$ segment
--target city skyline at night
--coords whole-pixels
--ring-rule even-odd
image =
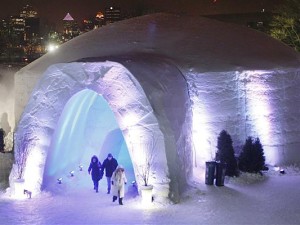
[[[215,14],[238,13],[257,12],[263,10],[270,11],[281,1],[277,0],[255,0],[251,1],[231,0],[179,0],[175,1],[167,0],[162,2],[157,0],[130,0],[124,1],[118,0],[110,1],[90,0],[87,2],[83,0],[78,0],[72,1],[68,0],[54,1],[26,0],[19,1],[13,0],[0,0],[1,11],[0,12],[0,18],[4,18],[13,15],[18,15],[22,7],[27,4],[31,5],[37,10],[38,14],[42,21],[42,23],[54,24],[60,27],[63,19],[67,13],[70,13],[75,20],[80,21],[86,18],[94,17],[98,11],[104,10],[106,6],[110,6],[112,5],[121,7],[123,13],[133,13],[137,14],[141,13],[162,12],[167,12],[185,14],[200,15]]]
[[[247,3],[236,0],[221,1],[219,0],[199,0],[199,2],[192,0],[187,0],[184,5],[183,0],[172,1],[172,5],[169,0],[160,3],[157,1],[127,0],[126,2],[118,0],[112,1],[108,1],[91,0],[85,3],[81,0],[75,0],[72,5],[70,0],[66,0],[47,2],[39,2],[36,0],[24,0],[19,2],[13,6],[11,5],[14,1],[0,0],[1,9],[6,8],[0,12],[1,26],[0,25],[2,49],[1,61],[22,61],[31,62],[42,55],[61,44],[81,34],[108,24],[133,17],[161,12],[178,14],[179,15],[204,16],[226,22],[235,23],[265,32],[266,32],[272,14],[270,12],[274,6],[269,3],[270,0],[255,0]],[[65,17],[72,18],[71,20],[66,20]]]

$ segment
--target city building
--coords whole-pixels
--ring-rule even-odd
[[[42,46],[40,34],[40,19],[38,16],[38,12],[30,5],[25,5],[20,12],[20,18],[22,18],[24,22],[24,42],[23,47],[25,55],[24,56],[23,61],[27,61],[29,62],[34,60],[38,58],[45,53],[44,47]]]
[[[71,13],[67,13],[63,20],[63,41],[65,42],[72,39],[80,34],[80,30],[78,24],[73,18],[70,14]]]
[[[104,25],[105,25],[105,18],[103,13],[99,11],[100,12],[97,12],[95,19],[94,27],[95,29],[100,27]]]
[[[82,30],[83,32],[87,32],[93,30],[94,28],[94,20],[92,19],[84,19],[82,23]]]
[[[90,31],[111,23],[122,20],[121,8],[112,6],[106,7],[104,12],[98,11],[94,17],[89,18],[82,20],[80,26],[68,12],[63,19],[63,32],[58,32],[55,28],[55,26],[49,26],[49,24],[43,24],[41,27],[41,22],[37,10],[32,6],[27,4],[20,10],[18,15],[12,15],[0,21],[0,62],[30,62],[38,58],[47,52],[58,47],[59,45],[76,37],[82,33]],[[41,30],[42,26],[43,30]]]
[[[105,21],[106,25],[112,23],[116,22],[121,20],[121,9],[119,7],[115,7],[111,6],[110,7],[106,7],[105,10]]]
[[[26,21],[22,18],[18,16],[10,16],[9,23],[9,34],[11,38],[12,43],[10,43],[14,46],[17,46],[23,44],[24,40],[25,22]]]
[[[105,23],[104,14],[100,11],[98,12],[97,12],[96,16],[88,19],[84,19],[82,22],[82,32],[87,32],[96,29],[105,25]]]
[[[31,6],[29,5],[27,5],[23,7],[23,8],[20,12],[20,18],[22,18],[25,22],[25,30],[24,28],[25,34],[24,39],[27,40],[31,39],[31,38],[39,36],[40,19],[38,18],[38,14],[36,10]]]

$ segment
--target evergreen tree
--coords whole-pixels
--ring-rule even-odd
[[[0,152],[4,152],[4,146],[5,148],[4,140],[5,132],[1,127],[0,129]]]
[[[247,172],[251,172],[251,162],[253,161],[252,159],[252,155],[253,149],[252,151],[253,146],[252,141],[252,137],[248,137],[246,140],[246,141],[239,156],[239,169],[242,171]]]
[[[253,164],[254,164],[254,171],[257,172],[258,172],[264,169],[265,165],[265,160],[264,151],[261,143],[259,138],[256,138],[254,145],[254,149],[255,151],[254,155],[255,160]]]
[[[229,176],[235,176],[238,174],[237,167],[237,163],[234,155],[234,151],[232,143],[233,143],[230,135],[224,130],[222,130],[220,134],[219,134],[217,146],[216,160],[227,164],[226,169],[226,175]]]
[[[265,158],[263,148],[260,142],[259,138],[256,138],[254,142],[252,137],[248,137],[243,148],[241,153],[239,157],[239,169],[244,172],[257,173],[264,169],[265,163]]]

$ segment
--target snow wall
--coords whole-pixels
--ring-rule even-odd
[[[300,84],[300,70],[284,71],[277,70],[271,71],[254,71],[236,71],[221,73],[205,73],[200,76],[193,74],[188,75],[189,92],[191,97],[193,114],[193,126],[194,162],[194,175],[200,175],[200,178],[205,175],[196,168],[203,166],[203,162],[209,159],[213,159],[217,150],[217,137],[222,129],[226,129],[232,138],[237,156],[245,141],[248,136],[259,137],[263,145],[266,158],[266,163],[273,165],[278,165],[299,164],[300,160],[299,153],[299,144],[298,135],[300,131],[299,110],[300,104],[299,100],[300,94],[296,87]]]

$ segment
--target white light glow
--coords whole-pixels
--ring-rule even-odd
[[[211,145],[209,129],[209,124],[206,122],[208,121],[206,112],[204,108],[205,107],[200,107],[197,105],[194,107],[197,108],[194,112],[193,117],[193,140],[195,148],[196,154],[196,162],[194,163],[200,162],[198,161],[203,162],[208,160],[212,160],[214,156],[214,152]],[[198,167],[197,163],[195,166]]]
[[[241,74],[244,83],[246,112],[245,118],[246,120],[246,135],[251,136],[255,138],[258,137],[264,147],[264,151],[266,155],[266,159],[270,162],[274,162],[277,160],[278,154],[274,149],[269,149],[268,145],[269,147],[278,141],[276,140],[279,136],[274,136],[274,128],[276,121],[274,121],[274,117],[277,116],[273,111],[271,107],[272,95],[272,89],[275,88],[270,86],[270,82],[267,81],[270,76],[269,72],[263,71],[248,71]]]
[[[123,116],[122,121],[123,127],[128,128],[133,126],[136,125],[139,120],[139,119],[138,115],[137,115],[133,113],[127,113],[127,114]]]
[[[40,187],[39,185],[41,181],[40,178],[41,174],[43,174],[44,168],[41,168],[41,164],[43,163],[44,159],[44,155],[43,153],[38,146],[32,146],[34,147],[30,150],[29,155],[27,159],[24,176],[25,181],[25,185],[24,188],[32,191],[34,196],[40,192]]]
[[[24,188],[25,186],[24,179],[15,179],[14,182],[14,198],[17,199],[24,199],[27,197],[24,194]]]
[[[193,175],[197,180],[204,178],[203,168],[205,167],[205,162],[214,159],[215,155],[218,135],[224,128],[231,136],[234,143],[243,144],[248,136],[256,137],[260,138],[261,143],[263,144],[267,159],[272,162],[276,162],[278,153],[272,149],[269,148],[274,142],[279,143],[279,136],[274,136],[275,124],[274,118],[278,115],[272,111],[272,99],[274,88],[271,84],[270,80],[270,72],[262,71],[254,71],[234,72],[227,73],[203,75],[204,79],[206,83],[193,78],[193,83],[191,83],[191,92],[193,119],[193,127],[192,131],[193,139]]]
[[[59,45],[55,44],[49,44],[46,48],[46,49],[48,52],[52,52],[59,48]]]
[[[248,81],[245,85],[246,91],[246,103],[249,108],[249,113],[251,117],[250,119],[254,120],[254,125],[256,129],[255,130],[262,136],[264,136],[264,140],[269,141],[269,136],[271,128],[271,124],[270,117],[271,112],[269,102],[269,96],[270,88],[263,78],[264,72],[254,71],[252,73],[248,72]]]
[[[151,186],[143,186],[141,189],[141,198],[142,198],[141,202],[142,206],[144,209],[151,208],[153,205],[152,199],[153,195],[152,192],[153,186],[149,185]]]

